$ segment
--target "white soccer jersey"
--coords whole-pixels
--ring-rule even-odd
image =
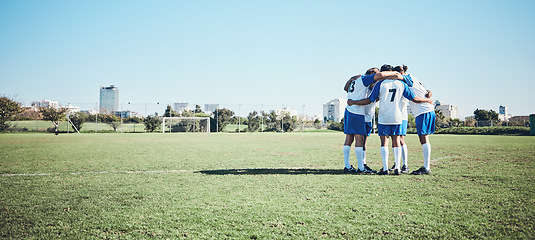
[[[403,98],[402,101],[402,120],[408,120],[408,110],[409,100],[407,98]]]
[[[347,98],[354,100],[366,99],[371,91],[368,87],[373,81],[373,75],[370,76],[364,76],[357,79],[351,82],[348,91]],[[375,103],[371,103],[363,106],[356,105],[346,106],[346,109],[350,112],[354,114],[363,115],[365,116],[365,122],[371,122],[375,114]]]
[[[426,102],[427,103],[415,103],[411,101],[409,105],[414,116],[415,117],[416,117],[424,113],[430,112],[434,111],[434,105]],[[408,88],[417,96],[424,98],[427,91],[423,84],[416,78],[410,75],[408,75],[412,78],[413,84],[413,86]]]
[[[404,82],[397,80],[385,80],[377,82],[374,87],[372,92],[368,98],[373,102],[380,100],[379,104],[379,108],[378,123],[384,125],[397,125],[402,124],[403,116],[402,110],[403,106],[402,101],[404,97],[410,100],[414,99],[414,93],[411,92],[409,88]]]

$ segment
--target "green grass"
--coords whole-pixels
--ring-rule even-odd
[[[289,239],[428,238],[458,239],[463,238],[535,238],[535,192],[534,183],[535,137],[511,136],[432,135],[432,176],[412,176],[342,175],[342,146],[344,135],[339,133],[154,134],[148,134],[0,134],[0,238],[15,239],[94,239],[108,238],[125,239],[175,239],[180,238],[207,239]],[[409,165],[412,171],[422,165],[420,146],[415,135],[409,135],[406,140],[409,148]],[[368,164],[376,170],[381,164],[378,136],[371,136],[367,153]],[[352,161],[356,165],[353,150]]]
[[[312,127],[306,127],[303,129],[300,127],[303,125],[297,125],[293,132],[340,132],[338,131],[331,130],[324,128],[319,129]],[[248,125],[241,124],[243,125],[233,124],[228,124],[223,130],[223,132],[227,132],[231,133],[238,132],[238,128],[242,132],[246,132],[247,126]],[[262,132],[262,130],[261,125],[259,129],[255,132]],[[264,131],[263,129],[264,133],[268,127],[267,125],[264,125]]]
[[[30,121],[16,121],[10,122],[11,126],[20,129],[26,128],[30,131],[45,131],[49,128],[53,127],[52,122],[48,121],[28,120]],[[113,130],[112,126],[108,124],[104,123],[87,122],[83,124],[81,129],[78,129],[82,132],[88,133],[99,132],[112,132]],[[134,133],[134,132],[138,133],[145,132],[145,127],[143,123],[135,123],[137,124],[129,123],[124,123],[121,130],[121,124],[117,129],[117,133],[123,131],[123,132]],[[67,122],[65,121],[60,125],[59,130],[61,132],[67,132],[67,127],[70,125],[69,132],[75,132],[74,128]]]

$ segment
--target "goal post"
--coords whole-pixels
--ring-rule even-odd
[[[210,117],[163,117],[162,128],[162,133],[181,132],[205,132],[210,133]]]

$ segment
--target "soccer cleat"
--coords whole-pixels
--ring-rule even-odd
[[[356,173],[359,174],[369,174],[376,173],[376,171],[371,170],[371,171],[365,168],[364,170],[357,169]]]
[[[393,175],[401,175],[401,173],[399,169],[395,169],[393,173]]]
[[[370,168],[365,164],[364,165],[365,169],[373,173],[377,173],[378,172]]]
[[[388,170],[382,170],[382,169],[376,174],[381,175],[389,175],[389,174]]]
[[[409,173],[409,169],[407,165],[403,165],[401,169],[401,173],[404,174]]]
[[[414,175],[425,175],[423,174],[427,175],[431,173],[431,171],[430,170],[426,170],[425,167],[421,167],[421,168],[417,170],[412,172],[411,174]]]
[[[351,167],[349,169],[345,167],[344,168],[344,173],[355,173],[357,172],[357,168],[356,170],[351,164]]]
[[[395,164],[389,169],[387,170],[391,171],[394,171],[395,169]]]

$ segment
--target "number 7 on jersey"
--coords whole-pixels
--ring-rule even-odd
[[[396,90],[398,89],[389,89],[389,92],[393,93],[392,94],[392,98],[391,96],[390,102],[393,102],[395,98]]]

